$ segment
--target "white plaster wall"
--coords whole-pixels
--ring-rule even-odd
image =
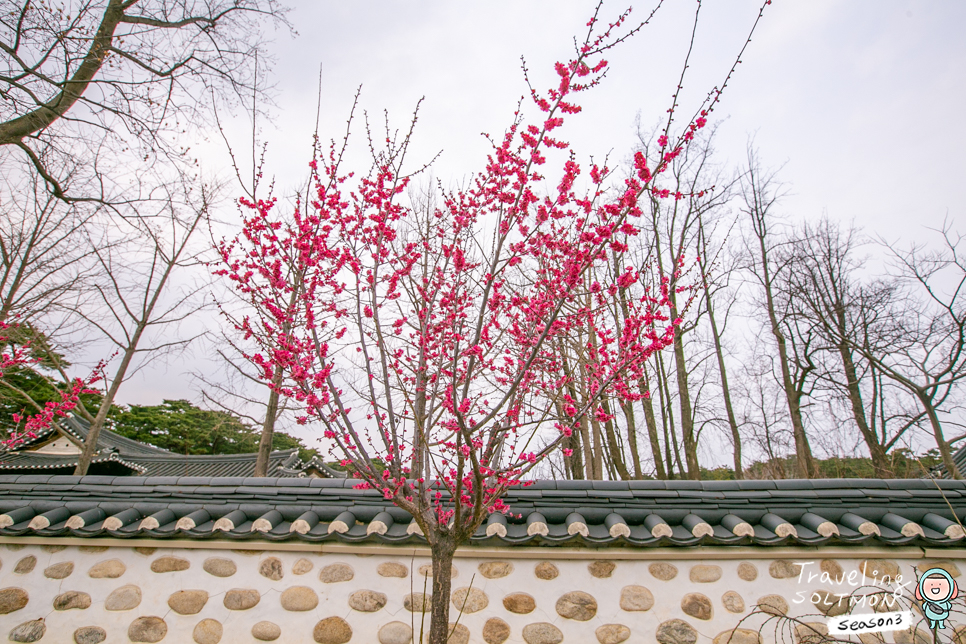
[[[223,625],[222,643],[257,643],[250,632],[254,623],[265,620],[281,626],[280,643],[313,643],[313,628],[323,617],[338,616],[352,626],[352,642],[377,643],[379,628],[393,620],[412,623],[414,616],[402,607],[405,594],[423,591],[423,577],[416,572],[429,559],[387,555],[319,554],[299,552],[215,550],[162,548],[152,551],[120,546],[102,550],[73,546],[54,551],[48,546],[7,546],[0,549],[0,589],[20,588],[30,596],[25,607],[0,616],[0,642],[7,641],[8,633],[27,621],[45,619],[43,642],[72,642],[77,627],[98,626],[107,632],[107,642],[128,642],[128,628],[138,616],[160,616],[167,625],[166,643],[193,642],[193,629],[203,619],[215,619]],[[453,590],[471,585],[487,594],[488,607],[459,619],[469,629],[471,643],[482,643],[486,620],[496,617],[505,621],[512,631],[507,642],[524,642],[522,631],[526,625],[545,621],[559,628],[567,643],[597,643],[596,629],[606,624],[622,624],[630,629],[629,642],[655,642],[658,625],[674,618],[688,622],[698,634],[697,642],[709,642],[748,615],[762,596],[776,594],[786,598],[792,617],[818,613],[810,602],[796,603],[796,593],[801,590],[806,598],[814,589],[851,590],[848,584],[800,583],[798,577],[774,578],[768,569],[774,560],[665,561],[678,569],[676,577],[665,581],[652,576],[648,566],[656,561],[617,561],[611,576],[602,579],[591,574],[592,550],[584,560],[550,560],[560,571],[554,580],[538,579],[533,570],[543,559],[504,559],[514,565],[512,574],[491,580],[478,573],[478,566],[494,558],[456,558]],[[586,622],[560,617],[555,608],[558,598],[572,590],[591,594],[597,602],[596,616]],[[280,605],[281,591],[293,586],[309,586],[320,596],[318,608],[305,612],[287,612]],[[197,615],[179,615],[168,607],[168,598],[178,590],[207,590],[210,599]],[[629,612],[620,608],[621,589],[630,585],[646,586],[655,597],[654,607],[644,612]],[[141,587],[141,604],[129,611],[105,611],[104,601],[114,589],[131,584]],[[362,588],[387,594],[388,604],[376,613],[362,613],[348,607],[349,594]],[[223,605],[224,593],[235,588],[255,588],[262,596],[258,604],[249,610],[231,611]],[[682,610],[682,597],[697,592],[710,598],[713,613],[710,620],[697,619]],[[58,611],[51,606],[56,596],[71,590],[90,594],[90,608]],[[505,610],[502,601],[507,594],[525,592],[536,599],[536,610],[521,616]],[[351,581],[327,584],[319,580],[320,569],[335,563],[349,564],[355,573]],[[109,559],[121,559],[127,570],[118,578],[89,578],[90,567]],[[234,560],[238,572],[222,579],[203,571],[203,563],[209,556]],[[152,573],[150,563],[164,556],[176,556],[191,562],[187,571]],[[690,580],[690,569],[698,564],[721,566],[722,578],[707,584]],[[284,577],[276,582],[259,574],[259,563],[267,557],[277,557],[283,563]],[[376,567],[387,560],[404,564],[411,573],[405,578],[381,577]],[[721,597],[728,591],[738,592],[745,604],[744,614],[734,614],[725,610]],[[43,574],[46,567],[70,560],[75,571],[65,579],[49,579]],[[913,574],[914,567],[936,563],[921,560],[894,560],[904,576]],[[743,561],[757,568],[755,580],[740,579],[737,568]],[[293,575],[292,568],[299,559],[308,559],[314,566],[307,574]],[[15,572],[19,561],[36,556],[36,566],[28,572]],[[858,571],[858,559],[837,559],[844,572]],[[765,621],[767,615],[756,615],[742,627],[755,630]],[[950,625],[961,627],[962,611]],[[888,633],[885,642],[903,641]],[[827,621],[821,614],[806,621]],[[812,570],[820,573],[817,558]],[[451,622],[458,612],[451,608]],[[852,612],[872,613],[868,608]]]

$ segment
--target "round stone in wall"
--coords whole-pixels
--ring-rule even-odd
[[[354,572],[351,566],[339,563],[324,567],[320,572],[319,580],[325,583],[337,583],[351,580],[354,576]]]
[[[68,547],[64,545],[44,545],[40,548],[46,552],[52,553],[62,551]]]
[[[318,606],[319,601],[318,596],[315,591],[311,588],[303,586],[297,586],[288,588],[282,592],[280,600],[282,607],[286,610],[296,612],[307,611],[312,610]]]
[[[722,604],[728,612],[737,614],[745,611],[745,604],[743,599],[740,594],[734,591],[726,591],[722,597]]]
[[[559,570],[556,565],[550,562],[542,562],[537,564],[534,571],[537,578],[543,580],[551,580],[556,578],[559,574]]]
[[[362,612],[370,613],[379,611],[387,604],[387,597],[385,594],[371,590],[364,589],[353,592],[349,597],[348,604],[353,609]]]
[[[181,571],[187,570],[190,566],[190,562],[185,559],[172,556],[164,556],[154,560],[151,564],[150,569],[156,573],[161,573]]]
[[[384,625],[378,630],[378,640],[380,644],[410,644],[413,636],[413,630],[410,625],[400,621],[395,621]]]
[[[432,594],[415,593],[405,595],[403,602],[405,610],[416,613],[431,612]]]
[[[631,632],[627,626],[620,624],[606,624],[596,629],[595,634],[600,644],[619,644],[629,639]]]
[[[451,597],[451,601],[456,610],[468,614],[478,612],[484,609],[488,604],[488,596],[482,591],[477,588],[459,588],[452,592]]]
[[[0,615],[10,613],[21,609],[27,605],[29,598],[28,594],[24,589],[11,587],[9,588],[0,589]]]
[[[10,641],[20,643],[30,643],[39,641],[44,636],[46,629],[44,619],[39,619],[22,623],[11,630],[8,637]]]
[[[311,571],[314,567],[313,563],[309,559],[301,558],[295,562],[292,569],[292,573],[296,575],[302,575],[307,573]]]
[[[117,578],[123,575],[126,570],[125,564],[117,558],[100,562],[91,567],[87,575],[92,578]]]
[[[134,547],[134,551],[142,555],[149,556],[154,554],[157,550],[157,548],[151,547]]]
[[[545,623],[536,623],[525,626],[522,631],[523,638],[527,644],[560,644],[564,638],[563,633],[554,624]]]
[[[781,596],[776,594],[762,596],[757,603],[758,609],[770,615],[779,616],[787,615],[789,608],[787,601]]]
[[[469,629],[463,624],[450,623],[449,626],[447,644],[468,644],[470,635]]]
[[[712,583],[718,581],[722,575],[722,570],[720,566],[714,565],[707,565],[699,564],[692,567],[689,572],[689,578],[692,583]]]
[[[835,560],[826,559],[821,561],[820,566],[821,571],[828,574],[831,580],[835,581],[839,579],[844,579],[844,571],[841,565]]]
[[[597,609],[597,603],[593,596],[587,593],[580,591],[574,591],[565,594],[558,599],[555,607],[558,614],[563,617],[580,621],[587,621],[591,619],[596,615]]]
[[[146,616],[135,619],[128,628],[128,637],[131,642],[138,642],[152,644],[159,642],[167,635],[167,626],[165,622],[162,618],[154,616]]]
[[[894,561],[883,559],[869,559],[858,562],[858,569],[866,577],[870,579],[876,579],[880,582],[891,583],[900,573],[899,566]]]
[[[518,614],[527,614],[535,610],[536,606],[535,599],[530,595],[526,593],[512,593],[503,598],[503,606],[510,612]]]
[[[616,564],[611,561],[594,561],[588,565],[588,570],[593,577],[598,578],[610,578],[616,568]]]
[[[737,568],[737,573],[740,579],[747,581],[754,581],[758,575],[757,567],[748,562],[741,562]]]
[[[418,569],[419,574],[425,577],[432,577],[433,573],[433,569],[432,564],[423,564]],[[451,571],[451,579],[454,579],[458,577],[458,569],[454,566],[452,566]]]
[[[60,611],[75,609],[86,609],[90,607],[91,603],[91,598],[89,594],[79,591],[69,591],[56,596],[53,601],[53,609]]]
[[[847,612],[849,608],[849,599],[845,598],[839,597],[834,593],[824,589],[818,589],[809,594],[809,598],[817,609],[828,617],[835,617],[843,614]]]
[[[223,633],[223,625],[217,620],[208,618],[201,621],[194,627],[192,634],[194,641],[198,644],[218,644],[221,640]]]
[[[620,599],[620,609],[627,611],[646,611],[651,609],[654,604],[654,597],[650,590],[645,587],[636,585],[622,587]]]
[[[14,571],[15,574],[26,574],[32,572],[37,563],[37,559],[35,555],[30,555],[19,560],[15,566]]]
[[[251,632],[252,636],[257,640],[262,641],[275,641],[281,636],[281,629],[278,625],[268,621],[259,621],[252,627]]]
[[[213,557],[206,559],[203,563],[203,570],[216,577],[229,577],[235,574],[237,570],[237,566],[232,560],[224,558]]]
[[[404,578],[408,576],[408,567],[398,562],[383,562],[377,568],[377,572],[381,577],[396,578]]]
[[[260,600],[260,595],[258,591],[254,589],[232,589],[226,592],[223,601],[224,606],[230,610],[247,610],[258,604]]]
[[[678,571],[675,565],[661,562],[650,564],[649,571],[652,576],[663,581],[668,581],[676,577]]]
[[[489,579],[495,579],[505,577],[509,575],[513,572],[514,568],[512,562],[502,561],[482,562],[478,567],[480,574]]]
[[[126,585],[116,589],[109,594],[105,601],[105,609],[109,611],[121,611],[130,610],[138,606],[142,600],[142,596],[140,588],[134,585]]]
[[[76,629],[73,634],[73,639],[76,644],[99,644],[105,641],[107,637],[106,631],[102,628],[95,626],[87,626]]]
[[[348,623],[343,619],[336,616],[323,619],[316,624],[313,630],[313,639],[319,644],[346,644],[352,639],[352,630]]]
[[[795,625],[795,638],[796,644],[823,644],[827,642],[828,628],[826,624],[821,622],[807,622]]]
[[[681,604],[681,608],[684,613],[697,619],[706,620],[710,620],[713,615],[713,608],[710,598],[700,593],[688,593],[682,599]]]
[[[74,569],[74,565],[73,562],[63,562],[54,564],[44,569],[44,576],[51,579],[63,579],[71,575]]]
[[[267,557],[259,563],[258,571],[262,576],[274,581],[282,580],[284,574],[282,561],[276,557]]]
[[[695,644],[697,640],[697,632],[691,625],[684,621],[679,619],[672,619],[661,623],[658,627],[655,634],[655,640],[661,644]]]
[[[910,629],[895,631],[893,635],[895,644],[932,644],[933,638],[925,631],[921,629],[916,629],[910,626]]]
[[[917,565],[917,571],[921,574],[932,568],[940,568],[949,573],[952,577],[957,578],[962,575],[958,566],[953,561],[928,561],[925,563]],[[966,629],[966,627],[959,627],[962,629]],[[957,641],[955,644],[959,644]]]
[[[773,560],[769,566],[769,572],[770,576],[776,579],[784,579],[799,577],[801,567],[793,562],[788,560]]]
[[[177,613],[183,615],[193,615],[198,613],[203,609],[209,598],[208,593],[204,590],[184,590],[173,593],[169,598],[167,602],[169,607]]]
[[[712,644],[761,644],[762,640],[758,632],[750,629],[736,628],[735,629],[727,630],[720,633],[715,637]]]
[[[108,546],[80,546],[79,551],[83,553],[100,553],[105,552],[109,549]]]
[[[498,618],[494,617],[487,620],[484,625],[482,634],[484,641],[488,644],[502,644],[509,638],[511,631],[510,627],[506,622]]]

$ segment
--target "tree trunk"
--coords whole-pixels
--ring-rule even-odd
[[[856,370],[852,356],[847,344],[841,343],[838,348],[846,378],[846,386],[856,424],[868,447],[876,477],[881,478],[894,478],[894,473],[890,467],[884,448],[870,428],[865,415],[865,410]]]
[[[74,476],[86,476],[96,449],[99,435],[105,423],[118,391],[125,378],[127,370],[136,353],[137,346],[148,323],[142,321],[138,324],[130,342],[126,349],[110,386],[107,390],[88,432],[83,449],[74,472]],[[150,314],[161,288],[160,286],[145,317],[145,320]]]
[[[697,455],[697,446],[694,434],[694,422],[687,373],[687,366],[684,354],[683,339],[679,327],[676,327],[673,344],[682,428],[683,445],[688,477],[693,480],[700,480],[701,476]],[[677,317],[677,311],[676,306],[672,305],[672,317]]]
[[[449,613],[451,589],[452,562],[455,551],[455,543],[451,536],[440,536],[431,544],[433,577],[432,590],[431,615],[429,638],[429,644],[446,644],[449,637]]]
[[[279,394],[277,390],[281,383],[284,375],[281,367],[276,365],[271,387],[259,443],[254,475],[256,477],[268,477],[268,467],[269,457],[272,450],[274,430],[278,414]]]
[[[714,315],[710,290],[704,265],[701,263],[702,278],[707,311],[718,365],[726,414],[733,442],[734,475],[736,480],[743,480],[743,470],[741,454],[741,439],[732,403],[721,339]],[[701,256],[706,259],[708,250],[706,244],[703,244]],[[699,230],[703,241],[703,224]]]
[[[650,395],[647,383],[643,378],[639,382],[639,390],[642,395],[642,405],[644,409],[645,421],[652,453],[655,465],[656,475],[659,480],[667,480],[668,477],[661,452],[661,448],[653,406],[653,401]]]
[[[627,430],[628,446],[631,454],[635,480],[641,480],[643,475],[637,440],[636,423],[632,401],[625,401],[622,405],[622,409],[624,414]]]
[[[782,383],[793,429],[793,434],[796,450],[796,461],[799,475],[805,478],[813,478],[815,474],[815,466],[801,416],[800,397],[792,382],[785,338],[780,327],[774,302],[773,289],[768,262],[768,255],[765,243],[764,227],[758,235],[760,251],[762,278],[766,299],[766,305],[771,331],[776,341],[782,377]]]
[[[604,423],[605,436],[608,444],[610,458],[617,473],[621,480],[630,480],[631,477],[628,471],[623,457],[623,453],[618,441],[614,426],[613,420],[609,420]],[[611,413],[605,397],[600,398],[600,404],[605,413],[610,415]]]
[[[960,480],[964,478],[953,460],[949,444],[945,441],[942,427],[935,408],[925,391],[917,388],[915,391],[917,397],[920,401],[929,419],[944,466],[949,474],[953,479]]]

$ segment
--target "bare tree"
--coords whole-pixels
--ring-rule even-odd
[[[782,384],[791,422],[799,474],[809,479],[816,475],[815,465],[803,420],[801,408],[805,379],[809,370],[807,357],[798,363],[802,368],[794,372],[786,335],[779,310],[778,295],[779,286],[776,282],[776,275],[781,269],[776,260],[779,253],[776,249],[774,234],[770,229],[774,215],[773,209],[780,196],[775,174],[763,171],[753,150],[748,148],[748,167],[742,178],[744,204],[743,211],[751,223],[751,237],[749,243],[750,272],[761,286],[769,329],[776,342]]]
[[[728,371],[722,339],[731,306],[736,301],[733,296],[726,303],[724,315],[720,325],[715,313],[715,296],[728,288],[728,281],[737,267],[733,261],[726,267],[721,256],[722,248],[712,256],[703,217],[698,222],[698,263],[702,278],[701,288],[710,332],[712,337],[726,421],[731,437],[733,449],[734,477],[738,480],[743,479],[743,471],[741,437],[732,399],[732,389],[728,380]],[[709,275],[714,267],[714,275]]]
[[[192,284],[185,270],[201,264],[194,238],[199,227],[205,221],[212,196],[209,187],[202,185],[199,196],[186,189],[180,197],[171,193],[163,204],[163,211],[155,215],[129,218],[129,234],[138,236],[133,243],[95,251],[100,270],[95,289],[98,306],[86,306],[73,312],[84,320],[91,332],[96,332],[115,349],[118,361],[110,376],[105,377],[103,397],[97,409],[88,409],[82,404],[78,406],[80,412],[91,424],[75,474],[86,475],[97,445],[99,434],[122,384],[145,363],[141,356],[157,357],[160,352],[185,346],[191,339],[172,338],[170,334],[175,326],[197,311],[196,296],[205,290],[203,285]],[[66,378],[66,371],[61,367],[60,372]]]
[[[97,216],[97,209],[80,205],[66,205],[46,191],[41,181],[36,178],[16,178],[6,175],[0,186],[0,200],[5,206],[0,224],[0,323],[14,318],[21,324],[28,324],[36,317],[56,306],[66,298],[75,298],[83,283],[91,250],[85,242],[84,230]]]
[[[875,352],[881,358],[895,347],[883,326],[886,318],[896,308],[897,286],[895,280],[861,283],[855,275],[862,259],[855,255],[860,242],[858,231],[853,228],[844,230],[826,217],[816,225],[804,224],[791,245],[794,255],[794,270],[790,271],[790,296],[800,316],[820,334],[822,345],[837,358],[837,365],[821,371],[821,379],[830,385],[834,392],[845,396],[856,426],[869,452],[876,476],[887,479],[893,476],[887,453],[913,424],[907,423],[893,436],[876,432],[876,418],[869,419],[870,406],[866,402],[862,382],[874,377],[869,364],[853,347],[860,344],[869,353]],[[882,412],[882,395],[875,402]],[[874,381],[872,396],[877,395]],[[879,431],[886,427],[879,423]]]
[[[908,293],[900,308],[896,307],[890,311],[894,326],[892,351],[881,352],[868,343],[854,345],[886,377],[907,390],[916,398],[927,418],[946,470],[953,478],[961,479],[963,475],[952,458],[952,451],[939,416],[945,407],[956,402],[960,387],[966,380],[966,262],[962,255],[963,235],[956,234],[947,222],[939,232],[944,246],[934,251],[920,245],[913,245],[907,250],[901,250],[895,245],[886,245],[892,257],[893,276],[902,282]]]
[[[274,0],[76,0],[60,6],[32,0],[0,0],[0,151],[0,162],[6,167],[17,153],[27,160],[54,196],[69,201],[126,201],[139,198],[139,183],[127,188],[121,179],[132,162],[155,163],[159,158],[181,165],[182,172],[190,169],[190,156],[181,134],[210,123],[213,104],[237,104],[256,95],[255,110],[265,96],[258,96],[256,60],[265,43],[259,27],[264,20],[284,23],[284,9]]]

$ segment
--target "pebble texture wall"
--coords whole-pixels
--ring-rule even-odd
[[[428,560],[393,556],[201,549],[8,545],[0,549],[0,641],[27,642],[157,642],[210,644],[266,642],[342,644],[349,643],[407,644],[419,636],[421,613],[430,588]],[[815,560],[803,573],[793,560],[668,561],[496,559],[458,558],[454,566],[452,620],[463,610],[450,641],[454,644],[520,642],[529,644],[651,642],[663,644],[751,644],[779,640],[809,644],[828,618],[849,608],[830,594],[851,591],[864,584],[888,586],[894,576],[941,565],[959,579],[957,563],[922,560]],[[896,631],[862,641],[910,644],[933,641],[923,632]],[[948,632],[957,644],[966,644],[966,627],[956,622],[956,614]],[[814,625],[814,631],[784,619],[785,614]],[[852,613],[870,613],[876,608],[861,608]]]

